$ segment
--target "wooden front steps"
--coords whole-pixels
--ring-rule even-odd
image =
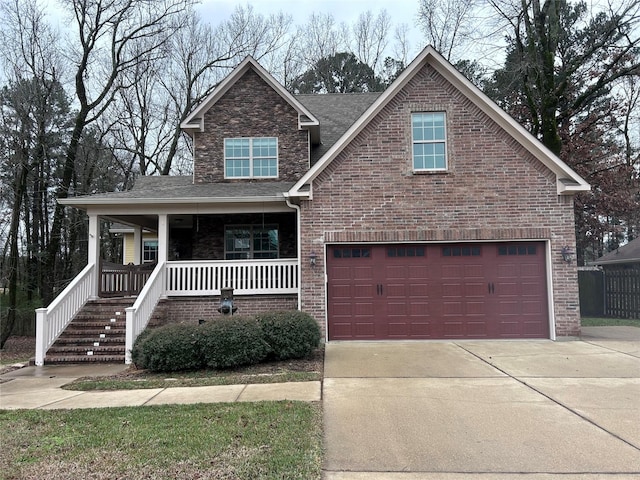
[[[90,300],[75,317],[46,353],[44,364],[90,363],[96,362],[107,363],[124,363],[125,357],[126,308],[133,305],[135,298],[131,297]]]

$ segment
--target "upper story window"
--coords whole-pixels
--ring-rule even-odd
[[[413,167],[414,171],[442,171],[447,170],[446,145],[446,118],[444,112],[421,112],[412,114],[413,159]]]
[[[224,138],[225,178],[270,178],[278,176],[278,149],[276,137],[264,137],[260,138]]]

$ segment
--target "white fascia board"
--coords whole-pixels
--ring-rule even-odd
[[[312,185],[312,182],[355,136],[361,132],[366,126],[411,79],[420,69],[429,64],[439,73],[500,126],[555,174],[558,180],[557,185],[558,194],[572,194],[579,191],[587,191],[591,189],[588,183],[554,154],[529,132],[489,98],[485,94],[441,56],[433,47],[427,46],[392,84],[365,112],[325,154],[288,192],[292,197],[309,198],[312,193],[300,190],[307,184]],[[561,182],[562,179],[569,179],[574,185],[568,185]]]
[[[311,112],[305,107],[290,93],[268,72],[251,56],[247,56],[191,113],[187,117],[181,124],[180,127],[187,132],[204,131],[204,115],[236,82],[245,73],[251,68],[269,85],[298,112],[298,128],[302,129],[320,125],[319,122]],[[303,115],[309,119],[305,121],[300,120]]]
[[[279,196],[259,197],[187,197],[171,199],[163,198],[114,198],[92,199],[79,197],[63,199],[59,199],[58,202],[64,205],[68,205],[83,208],[94,206],[120,206],[143,205],[161,205],[192,204],[219,204],[236,203],[240,204],[253,203],[284,203],[284,196],[278,195]]]

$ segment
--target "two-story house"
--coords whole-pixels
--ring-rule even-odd
[[[299,308],[315,316],[328,340],[552,338],[578,335],[580,327],[576,267],[568,254],[575,249],[573,193],[590,189],[588,184],[465,78],[431,47],[427,47],[383,93],[308,95],[292,95],[249,56],[180,125],[193,141],[194,163],[193,176],[141,177],[130,191],[65,199],[65,204],[88,211],[90,230],[89,265],[69,289],[84,290],[67,310],[77,309],[104,286],[98,255],[98,222],[102,218],[133,226],[139,240],[143,229],[157,232],[157,265],[127,313],[127,349],[160,304],[167,321],[195,321],[199,318],[214,318],[221,288],[232,287],[239,314],[271,309]],[[39,341],[41,359],[57,333],[55,328]],[[40,313],[42,325],[51,324],[56,304]]]

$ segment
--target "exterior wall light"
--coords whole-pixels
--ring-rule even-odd
[[[575,252],[572,251],[569,246],[563,246],[561,250],[561,254],[563,259],[567,264],[571,264],[574,258],[574,256]]]
[[[317,260],[317,256],[315,252],[313,251],[312,251],[309,256],[310,265],[313,267],[316,265]]]

